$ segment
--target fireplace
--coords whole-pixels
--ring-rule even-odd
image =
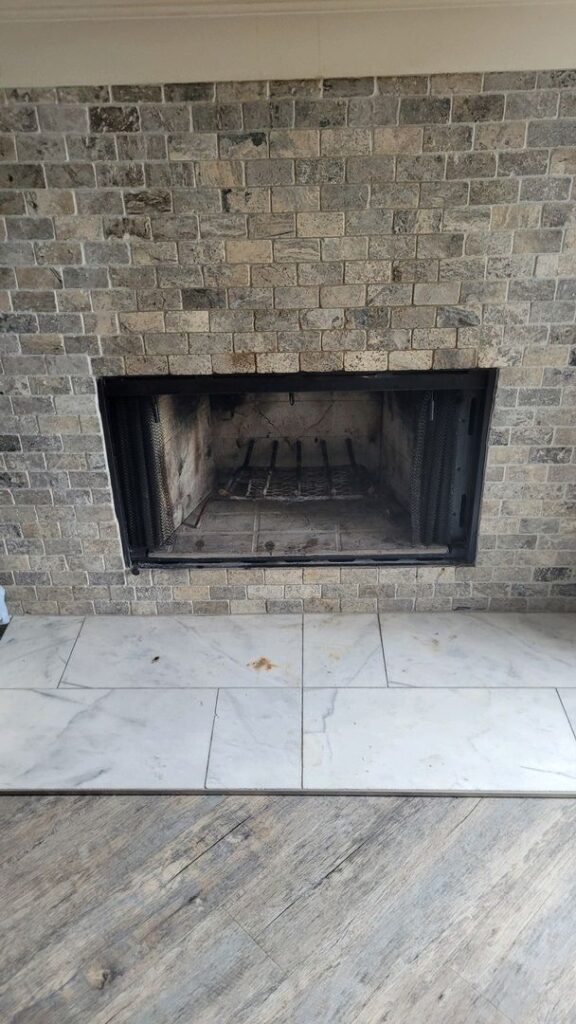
[[[496,371],[470,371],[424,372],[108,378],[99,382],[99,398],[125,556],[128,565],[256,565],[471,563],[474,558],[489,419]]]

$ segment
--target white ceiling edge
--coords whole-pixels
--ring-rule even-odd
[[[38,21],[4,23],[0,32],[0,86],[24,88],[63,85],[136,84],[267,79],[380,76],[436,73],[559,69],[576,67],[576,4],[555,3],[430,8],[412,9],[278,17],[95,19],[87,29],[87,21]]]
[[[576,6],[575,0],[0,0],[0,23],[40,21],[116,20],[181,18],[185,17],[216,18],[263,15],[317,15],[396,12],[423,10],[509,9],[521,7]]]

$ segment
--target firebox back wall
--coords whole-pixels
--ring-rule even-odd
[[[13,613],[219,613],[454,608],[563,609],[576,607],[576,202],[576,71],[550,71],[312,81],[9,89],[0,94],[0,315],[2,372],[1,420],[0,573]],[[460,368],[501,366],[475,567],[159,570],[130,575],[123,564],[95,394],[97,377],[116,375]]]

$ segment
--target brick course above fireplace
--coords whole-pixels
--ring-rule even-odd
[[[235,83],[8,89],[0,96],[0,327],[2,369],[0,495],[0,577],[13,611],[53,613],[219,613],[437,608],[564,609],[576,607],[576,275],[576,71],[552,71]],[[500,367],[475,567],[161,568],[132,575],[124,566],[96,398],[97,379],[116,376],[470,369]]]

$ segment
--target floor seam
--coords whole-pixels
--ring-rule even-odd
[[[86,620],[86,615],[82,619],[78,632],[71,649],[67,658],[61,674],[56,688],[59,689],[63,678],[71,659],[84,627]]]
[[[207,784],[211,754],[217,714],[218,704],[220,690],[219,687],[216,691],[216,696],[214,708],[214,712],[210,737],[204,780],[204,790],[208,788]]]
[[[385,649],[383,635],[381,619],[378,613],[376,615],[377,619],[380,638],[381,647],[383,659],[385,679],[386,681],[386,687],[390,687],[390,681],[389,679],[387,662]]]
[[[576,730],[572,722],[562,699],[559,688],[556,686],[555,691],[556,693],[572,734],[576,744]]]
[[[301,638],[301,686],[300,690],[301,696],[300,721],[300,789],[304,791],[304,694],[305,690],[304,667],[304,645],[305,641],[304,637],[305,621],[304,615],[302,614],[301,623],[302,621]]]

